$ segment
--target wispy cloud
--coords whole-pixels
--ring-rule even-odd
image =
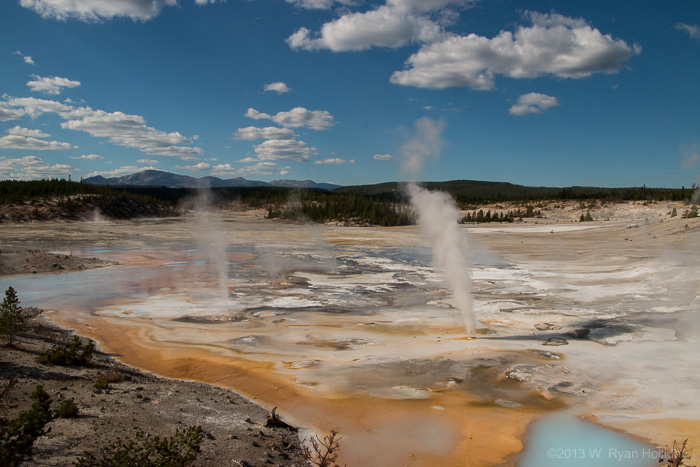
[[[27,87],[28,85],[33,92],[42,92],[49,95],[57,95],[61,93],[64,88],[73,88],[78,87],[82,84],[78,81],[74,81],[66,78],[58,77],[40,77],[36,75],[33,75],[33,80],[27,82]]]
[[[677,30],[685,32],[693,39],[700,40],[700,26],[696,25],[691,25],[683,23],[678,23],[673,27]]]
[[[19,51],[15,51],[14,54],[19,56],[22,57],[23,61],[27,64],[31,65],[35,65],[35,63],[31,56],[27,56],[22,53],[22,52],[18,50]]]
[[[374,160],[385,161],[390,161],[394,159],[394,158],[392,155],[388,154],[375,154],[373,157]]]
[[[192,144],[194,138],[188,138],[177,132],[165,132],[146,125],[146,121],[142,116],[126,114],[122,112],[107,112],[100,110],[94,110],[89,107],[78,107],[52,100],[29,98],[7,98],[7,102],[0,102],[0,119],[7,120],[20,118],[25,115],[35,118],[45,113],[55,113],[66,121],[61,123],[61,128],[86,132],[95,137],[107,138],[112,144],[137,149],[146,154],[179,157],[185,160],[195,159],[204,152],[201,148],[186,145]]]
[[[548,109],[554,106],[558,106],[559,104],[556,98],[548,95],[535,92],[521,95],[513,106],[509,110],[510,114],[519,116],[531,114],[539,114]]]
[[[87,174],[86,177],[91,177],[100,175],[106,178],[117,177],[134,174],[135,173],[146,170],[156,170],[155,167],[122,166],[122,167],[109,171],[97,171]]]
[[[337,165],[352,164],[356,161],[353,159],[347,160],[340,158],[326,158],[328,159],[318,160],[314,161],[313,163],[317,165]]]
[[[101,156],[96,154],[88,154],[90,155],[70,156],[71,159],[84,160],[101,160],[105,159]]]
[[[687,170],[693,169],[700,161],[700,143],[696,143],[694,144],[681,146],[679,151],[682,159],[681,162],[682,167]]]
[[[21,180],[60,177],[66,177],[73,172],[81,170],[66,164],[58,164],[50,165],[37,156],[31,155],[26,157],[12,159],[6,158],[0,158],[0,178],[5,179],[14,179]]]
[[[0,148],[7,149],[38,150],[59,150],[77,148],[69,143],[54,141],[48,141],[44,139],[38,139],[51,136],[38,130],[31,130],[17,126],[6,131],[9,134],[0,138]]]

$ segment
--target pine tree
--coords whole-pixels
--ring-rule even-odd
[[[26,317],[24,314],[15,290],[13,287],[8,287],[5,294],[5,298],[0,305],[0,334],[4,336],[8,345],[13,345],[14,341],[14,337],[26,327]]]

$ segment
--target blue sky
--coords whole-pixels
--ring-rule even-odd
[[[241,177],[267,181],[285,178],[352,185],[404,179],[401,167],[423,120],[434,123],[436,142],[418,177],[423,180],[496,180],[534,186],[689,186],[700,179],[700,0],[616,1],[402,0],[119,0],[7,0],[0,3],[0,178],[30,179],[56,177],[120,176],[151,168],[195,176]]]

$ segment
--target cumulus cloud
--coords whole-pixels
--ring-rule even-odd
[[[427,17],[415,14],[410,10],[384,5],[374,10],[346,14],[335,20],[323,25],[319,34],[313,34],[308,28],[300,28],[286,40],[288,44],[293,50],[314,50],[329,49],[333,51],[356,51],[369,49],[373,46],[395,48],[414,42],[427,42],[434,41],[442,35],[442,28],[435,22]]]
[[[28,85],[33,92],[42,92],[49,95],[57,95],[61,93],[64,88],[73,88],[78,87],[82,84],[78,81],[70,80],[66,78],[56,77],[40,77],[36,75],[33,75],[33,80],[27,82],[27,87]]]
[[[22,109],[18,109],[13,107],[7,103],[3,102],[0,102],[0,121],[5,121],[16,120],[21,118],[27,113]]]
[[[533,78],[549,75],[565,78],[584,78],[596,73],[616,73],[628,59],[641,53],[641,47],[637,44],[630,46],[624,40],[612,38],[587,24],[584,20],[566,17],[555,13],[547,14],[528,12],[527,16],[532,23],[530,27],[520,26],[515,32],[503,31],[491,39],[473,34],[462,36],[453,35],[422,47],[406,61],[407,69],[395,72],[391,78],[391,83],[424,88],[441,89],[460,86],[481,90],[493,90],[495,76],[500,74],[512,78]]]
[[[13,108],[20,117],[26,115],[33,119],[45,113],[56,113],[62,118],[66,119],[75,118],[79,118],[88,115],[94,111],[88,107],[75,107],[65,103],[58,102],[58,101],[29,97],[27,98],[10,98],[7,102],[8,106]]]
[[[683,23],[677,23],[674,28],[677,30],[685,32],[693,39],[700,40],[700,26],[696,25],[691,25]]]
[[[46,178],[67,177],[70,173],[80,170],[66,164],[60,164],[50,165],[37,156],[31,155],[20,158],[12,159],[0,158],[0,178],[20,180]]]
[[[318,160],[313,162],[314,164],[319,165],[337,165],[352,164],[355,162],[353,158],[348,161],[341,158],[326,158],[328,159]]]
[[[177,5],[177,0],[124,0],[114,1],[92,0],[20,0],[20,6],[33,10],[45,18],[61,20],[74,19],[85,21],[95,21],[108,20],[117,17],[127,17],[135,21],[147,21],[158,15],[163,7]]]
[[[530,114],[538,114],[554,106],[558,106],[559,104],[556,98],[548,95],[535,92],[521,95],[513,106],[509,109],[509,113],[513,115],[518,115],[520,116]]]
[[[22,57],[23,61],[27,64],[31,65],[35,65],[35,63],[32,58],[31,56],[26,56],[20,51],[15,51],[14,54],[19,56]]]
[[[9,134],[0,138],[0,148],[7,149],[40,150],[58,150],[75,148],[76,147],[68,143],[55,141],[48,141],[40,138],[45,138],[51,136],[38,130],[31,130],[17,126],[6,131]]]
[[[101,160],[105,159],[101,156],[96,154],[88,154],[90,155],[70,156],[71,159],[86,160]]]
[[[46,138],[51,135],[45,133],[40,130],[23,128],[19,126],[15,126],[15,127],[8,129],[7,133],[11,135],[15,135],[22,136],[40,138]]]
[[[14,135],[9,135],[0,137],[0,148],[7,149],[39,150],[58,150],[75,148],[78,146],[74,146],[68,143],[55,141],[48,141],[30,137]]]
[[[265,84],[264,91],[266,92],[270,91],[274,91],[278,93],[279,94],[283,94],[289,92],[290,92],[290,88],[283,82],[274,82],[266,85]]]
[[[120,112],[107,112],[100,110],[94,110],[88,107],[75,107],[71,105],[51,100],[31,98],[9,98],[4,107],[0,104],[0,117],[6,108],[15,111],[9,117],[19,118],[25,115],[35,118],[44,113],[55,113],[66,121],[61,123],[61,128],[86,132],[93,136],[107,138],[111,143],[119,146],[135,148],[148,155],[172,156],[179,157],[184,160],[193,160],[203,153],[203,149],[184,145],[192,143],[192,139],[186,137],[177,132],[167,133],[146,125],[145,119],[137,115],[131,115]]]
[[[292,130],[286,128],[268,127],[262,128],[250,126],[251,127],[238,128],[234,134],[234,138],[238,140],[247,140],[270,139],[284,140],[285,139],[293,139],[296,137],[296,133]]]
[[[375,154],[373,157],[374,160],[386,161],[390,161],[394,159],[392,155],[388,154]]]
[[[261,161],[289,161],[304,162],[310,160],[311,156],[317,153],[316,148],[310,147],[303,141],[293,140],[281,140],[271,139],[254,146],[254,148],[257,158]]]
[[[245,116],[255,120],[268,119],[286,128],[296,128],[305,127],[317,130],[324,130],[335,125],[334,117],[328,111],[322,110],[311,111],[302,107],[297,107],[285,112],[280,112],[275,115],[260,112],[253,108],[249,108]]]
[[[146,154],[154,155],[184,157],[201,155],[203,152],[200,148],[184,146],[193,142],[178,132],[167,133],[146,125],[143,117],[136,115],[129,115],[122,112],[108,112],[97,110],[81,118],[61,123],[62,128],[87,132],[92,136],[108,138],[111,143],[120,146],[135,148]]]
[[[150,159],[140,159],[136,161],[136,162],[140,164],[144,164],[155,165],[159,163],[159,161],[158,160]]]

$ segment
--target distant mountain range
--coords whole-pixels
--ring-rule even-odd
[[[184,188],[211,187],[246,187],[269,186],[313,189],[332,190],[341,186],[339,185],[324,183],[319,183],[309,180],[302,181],[294,180],[277,180],[270,182],[248,180],[241,177],[226,179],[210,176],[198,178],[156,170],[146,170],[134,174],[118,177],[106,178],[98,175],[81,180],[83,183],[97,185],[142,186],[158,186]]]

